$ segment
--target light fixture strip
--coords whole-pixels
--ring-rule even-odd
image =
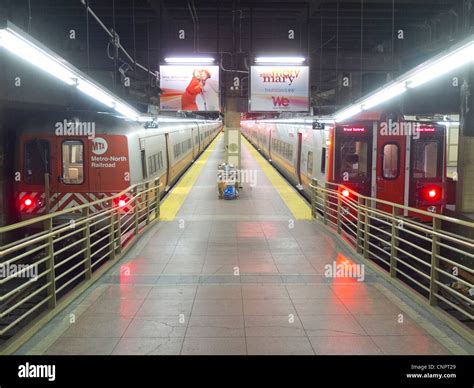
[[[303,63],[306,59],[303,57],[256,57],[255,60],[256,63],[287,64],[299,64]]]
[[[152,117],[141,113],[131,106],[88,78],[88,77],[55,53],[9,22],[7,22],[6,26],[0,29],[0,47],[2,47],[10,52],[67,84],[75,87],[83,93],[132,120],[153,121]]]
[[[452,47],[445,52],[438,55],[402,75],[394,81],[345,108],[335,113],[335,118],[336,122],[340,122],[352,117],[365,110],[369,110],[395,97],[403,94],[409,89],[414,89],[463,66],[474,61],[474,36],[472,36]]]
[[[214,63],[215,59],[211,57],[168,57],[164,59],[166,63],[187,64],[191,64],[210,63]]]

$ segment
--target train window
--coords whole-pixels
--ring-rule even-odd
[[[326,173],[326,154],[327,150],[326,148],[322,148],[321,159],[321,173],[324,174]]]
[[[307,170],[308,174],[312,174],[313,170],[313,152],[309,151],[308,153],[307,164]]]
[[[145,151],[146,150],[142,149],[140,154],[141,158],[142,173],[144,180],[147,176],[146,161],[145,153]]]
[[[153,156],[148,157],[148,171],[150,176],[154,174],[157,170],[157,154],[151,155]]]
[[[354,179],[365,179],[368,175],[368,143],[364,140],[348,139],[341,143],[340,154],[340,173],[343,180],[346,181]]]
[[[29,184],[44,184],[44,176],[46,173],[50,173],[50,149],[48,141],[35,139],[25,142],[24,155],[24,164],[25,182]]]
[[[175,158],[179,157],[179,156],[181,153],[181,144],[179,143],[180,144],[175,144],[174,147],[174,156]]]
[[[399,148],[398,144],[392,143],[388,143],[383,146],[382,157],[382,175],[384,179],[396,179],[399,175]]]
[[[439,145],[438,141],[432,140],[418,140],[414,141],[413,152],[413,178],[434,178],[438,177],[439,173],[438,159],[439,157]]]
[[[158,154],[158,168],[160,171],[163,167],[163,161],[162,152],[161,150]]]
[[[82,142],[77,140],[67,140],[62,143],[62,182],[65,184],[82,184],[84,181],[84,146]]]

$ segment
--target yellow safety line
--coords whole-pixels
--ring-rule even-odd
[[[217,141],[221,136],[221,132],[207,148],[198,159],[193,164],[171,191],[162,203],[160,207],[160,220],[165,221],[170,221],[174,220],[177,214],[197,179],[201,171],[208,160],[215,147]]]
[[[257,162],[260,167],[277,191],[282,199],[293,215],[296,220],[311,220],[311,209],[307,202],[302,197],[274,168],[269,162],[265,160],[259,152],[242,136],[242,138],[251,154]]]

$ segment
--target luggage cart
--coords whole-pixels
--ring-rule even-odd
[[[218,167],[218,177],[217,181],[219,198],[229,200],[238,198],[238,186],[239,186],[237,170],[235,166],[224,163],[221,163]]]

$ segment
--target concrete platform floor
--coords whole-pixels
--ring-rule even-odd
[[[243,168],[256,173],[256,185],[246,184],[238,200],[226,201],[217,199],[216,167],[223,157],[223,139],[221,135],[214,150],[174,220],[160,223],[150,230],[120,262],[18,350],[19,354],[278,354],[473,354],[474,349],[422,307],[416,304],[366,267],[364,281],[348,278],[326,277],[325,266],[342,261],[360,263],[337,239],[316,222],[295,220],[291,212],[247,148],[243,145]]]

